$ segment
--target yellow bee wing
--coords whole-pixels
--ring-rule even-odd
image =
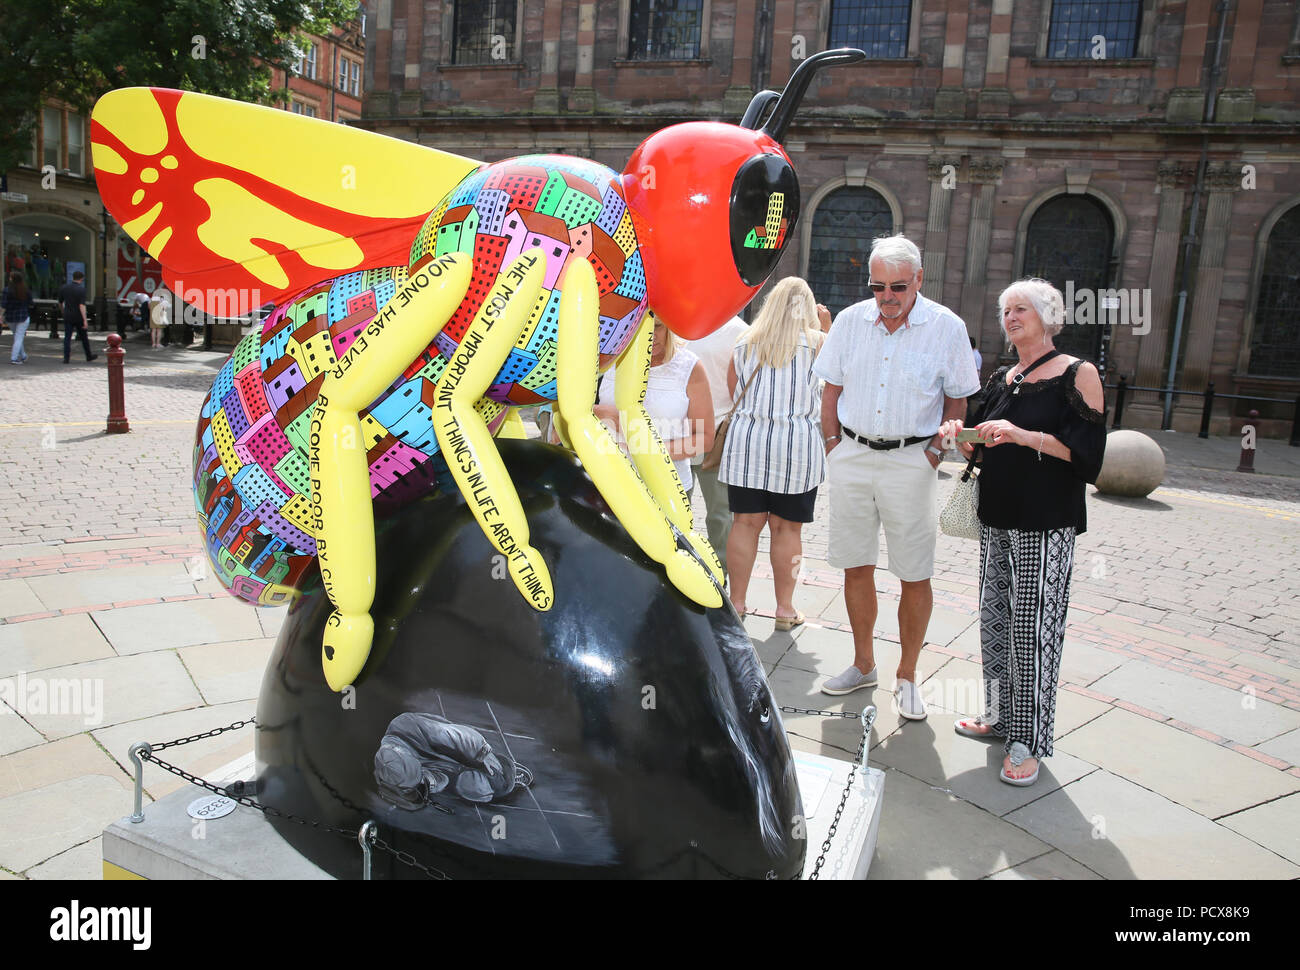
[[[96,103],[91,120],[92,155],[100,192],[109,213],[164,267],[164,279],[180,296],[208,311],[232,316],[346,272],[407,263],[411,241],[427,216],[453,187],[482,164],[478,161],[377,134],[265,107],[189,92],[149,88],[127,88],[109,92]]]

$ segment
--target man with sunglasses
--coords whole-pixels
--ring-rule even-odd
[[[830,522],[827,558],[831,566],[845,569],[845,601],[854,637],[854,664],[822,685],[822,692],[837,696],[878,684],[872,635],[878,610],[874,574],[879,552],[879,531],[884,526],[889,569],[901,582],[898,616],[901,657],[896,672],[895,698],[900,716],[914,721],[925,718],[916,669],[932,609],[931,584],[937,528],[936,471],[943,454],[937,429],[945,421],[965,415],[965,399],[980,389],[964,321],[947,308],[920,295],[922,264],[919,248],[901,235],[873,240],[869,263],[872,298],[852,305],[838,315],[813,368],[824,381],[821,424],[828,458]]]

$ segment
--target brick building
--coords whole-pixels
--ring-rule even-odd
[[[362,126],[489,161],[537,150],[578,154],[619,169],[648,133],[681,120],[738,120],[755,90],[783,87],[798,59],[823,49],[849,45],[867,50],[867,62],[823,72],[814,81],[785,142],[799,176],[803,209],[795,237],[773,277],[802,274],[835,310],[863,297],[866,250],[873,235],[903,230],[925,250],[925,293],[960,312],[984,355],[986,375],[1006,355],[994,304],[999,289],[1020,275],[1044,275],[1073,297],[1073,321],[1056,343],[1102,364],[1109,382],[1165,387],[1177,334],[1177,387],[1292,399],[1300,392],[1300,10],[1292,0],[540,0],[433,3],[414,0],[368,0],[367,77]],[[1159,396],[1130,395],[1125,425],[1155,427],[1163,420]],[[1263,433],[1289,431],[1292,406],[1261,404]],[[1196,427],[1201,399],[1184,396],[1171,415],[1175,428]],[[1222,431],[1251,404],[1219,401],[1213,429]]]
[[[298,40],[304,52],[288,76],[282,71],[272,69],[271,88],[289,88],[289,100],[276,106],[305,116],[338,122],[353,121],[360,118],[365,69],[365,27],[364,16],[334,28],[326,35],[305,35]]]

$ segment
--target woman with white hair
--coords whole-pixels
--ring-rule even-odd
[[[728,386],[737,402],[723,449],[718,478],[728,487],[728,501],[735,520],[727,544],[730,598],[740,616],[748,612],[746,599],[760,534],[766,525],[770,534],[770,554],[776,597],[775,629],[788,631],[805,621],[793,604],[795,580],[802,554],[801,525],[813,521],[817,490],[825,476],[826,461],[818,424],[820,415],[820,380],[813,374],[813,363],[823,340],[822,324],[829,311],[817,304],[807,283],[799,277],[787,277],[774,286],[749,330],[737,342],[728,371]]]
[[[1099,374],[1093,364],[1064,355],[1053,348],[1053,338],[1065,325],[1061,291],[1042,279],[1025,279],[1011,284],[999,296],[1002,328],[1020,357],[1016,365],[997,369],[985,387],[985,400],[973,418],[980,441],[958,445],[968,459],[979,447],[980,619],[986,714],[954,723],[955,732],[972,738],[1003,740],[1006,753],[999,777],[1010,785],[1029,786],[1037,780],[1040,760],[1052,754],[1057,681],[1066,620],[1075,538],[1086,530],[1085,483],[1095,483],[1105,449],[1104,396]],[[964,424],[954,419],[943,424],[940,433],[952,442]]]

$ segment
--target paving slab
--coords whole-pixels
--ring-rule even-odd
[[[94,731],[93,735],[122,770],[133,780],[135,771],[127,754],[131,746],[140,741],[158,743],[202,733],[251,717],[256,711],[256,701],[247,700],[228,704],[193,709],[139,719]],[[255,728],[251,725],[234,731],[171,748],[160,754],[168,762],[202,777],[253,750]],[[152,798],[157,799],[188,785],[182,778],[146,762],[144,772],[145,789]]]
[[[1206,817],[1215,818],[1300,790],[1299,779],[1214,743],[1131,712],[1115,709],[1057,740],[1056,750],[1068,752],[1159,794]]]
[[[1292,794],[1220,820],[1220,824],[1269,849],[1293,863],[1300,864],[1300,825],[1296,824],[1300,816],[1300,794]]]
[[[80,662],[114,656],[114,651],[88,614],[77,614],[32,620],[0,626],[0,677],[12,677],[21,672],[29,673]]]
[[[1300,683],[1300,667],[1280,662],[1253,652],[1235,652],[1225,660],[1226,663],[1244,666],[1255,672],[1273,675],[1291,683]]]
[[[1001,742],[987,742],[958,735],[953,729],[957,715],[937,712],[933,708],[926,721],[890,735],[870,754],[874,763],[888,766],[973,804],[997,816],[1003,816],[1095,770],[1095,765],[1057,750],[1056,756],[1043,760],[1038,783],[1028,788],[1006,785],[997,777],[1005,754]]]
[[[97,837],[60,853],[41,863],[28,869],[25,874],[29,880],[71,880],[94,881],[103,879],[103,863],[101,839]]]
[[[899,719],[894,709],[890,692],[879,688],[860,690],[848,695],[834,697],[822,694],[818,688],[822,678],[810,673],[778,666],[769,677],[769,684],[779,705],[806,709],[860,712],[871,703],[878,707],[878,715],[872,729],[872,746],[899,727]],[[781,714],[786,730],[808,739],[836,747],[850,755],[857,749],[861,736],[861,721],[855,718],[837,718],[786,713]]]
[[[0,618],[4,618],[42,612],[47,610],[40,599],[32,590],[27,581],[22,579],[0,580]]]
[[[1253,746],[1261,752],[1288,762],[1293,765],[1300,765],[1300,728],[1283,734]]]
[[[27,719],[47,737],[55,738],[78,734],[91,728],[138,719],[149,714],[195,707],[203,703],[202,698],[175,652],[167,651],[94,661],[43,671],[41,675],[53,681],[72,681],[83,685],[82,696],[93,698],[83,704],[82,713],[27,714]],[[84,713],[95,707],[101,708],[98,712]]]
[[[97,837],[108,824],[132,811],[132,794],[114,779],[96,774],[74,778],[0,799],[0,865],[16,872],[21,872],[58,854]]]
[[[275,642],[271,637],[186,647],[177,651],[207,704],[217,704],[257,698],[267,663],[274,649]]]
[[[9,706],[0,703],[0,756],[43,743],[45,739],[41,734],[29,725]]]
[[[194,595],[195,587],[181,562],[140,566],[120,565],[98,570],[32,577],[26,581],[42,602],[44,610],[58,610],[142,599]]]
[[[854,654],[853,636],[850,632],[825,628],[812,623],[805,625],[798,638],[791,641],[790,649],[780,659],[781,665],[818,674],[823,678],[835,676],[852,663]]]
[[[1108,711],[1113,709],[1111,705],[1096,700],[1070,691],[1058,689],[1054,732],[1056,740]]]
[[[1006,816],[1006,821],[1017,825],[1107,879],[1292,879],[1300,877],[1299,868],[1242,836],[1162,796],[1101,769]]]
[[[1128,659],[1123,655],[1104,650],[1071,638],[1067,635],[1063,646],[1059,676],[1061,680],[1075,683],[1081,686],[1088,686],[1120,666]]]
[[[119,765],[98,746],[88,733],[50,742],[37,748],[31,748],[0,758],[0,799],[56,783],[90,775],[101,775],[114,780],[124,787],[129,787],[130,781]]]
[[[1182,673],[1132,659],[1093,684],[1091,689],[1108,696],[1119,697],[1146,708],[1204,728],[1222,737],[1253,745],[1300,726],[1300,713]]]
[[[254,608],[263,636],[272,637],[278,637],[280,630],[289,611],[288,605],[278,607],[258,607]]]
[[[119,656],[207,643],[217,643],[235,640],[261,639],[264,634],[252,607],[232,597],[221,599],[208,599],[144,605],[96,612],[93,616]]]
[[[900,772],[892,770],[886,771],[885,792],[877,850],[867,879],[979,879],[1046,853],[1051,848],[1031,835],[974,806]]]
[[[994,873],[986,878],[990,880],[1010,881],[1069,880],[1101,880],[1100,876],[1071,859],[1058,850],[1054,850],[1043,855],[1020,864]]]

